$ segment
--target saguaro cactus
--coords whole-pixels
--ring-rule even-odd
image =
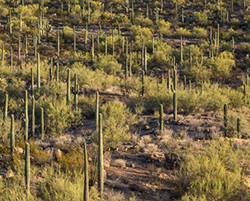
[[[224,104],[224,134],[226,138],[227,136],[227,129],[228,123],[227,110],[227,104]]]
[[[241,121],[239,117],[237,119],[237,131],[238,137],[240,137],[241,127]]]
[[[9,100],[9,96],[6,92],[5,97],[5,101],[4,114],[4,122],[6,122],[8,117],[8,106]]]
[[[182,65],[183,61],[183,42],[182,37],[181,35],[180,49],[180,62]]]
[[[163,133],[164,129],[164,124],[163,111],[163,106],[164,105],[160,104],[160,120],[159,118],[160,124],[160,132]]]
[[[171,89],[173,94],[173,117],[176,122],[177,118],[177,71],[178,70],[174,69],[174,76],[173,85],[171,85]]]
[[[91,60],[94,61],[95,56],[95,52],[94,39],[94,35],[92,35],[92,39],[91,48]]]
[[[59,58],[60,54],[60,32],[58,29],[57,36],[57,55]]]
[[[84,148],[83,146],[84,150],[84,201],[89,201],[89,179],[88,170],[89,172],[88,168],[89,170],[88,165],[88,158],[87,149],[86,142],[84,142]]]
[[[76,50],[76,37],[75,26],[73,27],[74,37],[74,46],[73,47],[75,52]]]
[[[41,54],[37,53],[37,89],[39,92],[41,84],[40,75],[40,55]]]
[[[58,60],[56,67],[56,82],[59,82],[59,76],[60,70],[59,66],[59,62]]]
[[[40,110],[41,116],[40,122],[41,120],[40,126],[41,140],[44,140],[44,110],[41,106]]]
[[[99,123],[99,92],[96,92],[96,112],[95,110],[96,114],[96,131],[98,131]]]
[[[145,47],[144,52],[144,70],[146,74],[147,71],[147,47]]]
[[[70,104],[71,100],[71,82],[70,69],[68,69],[67,74],[67,104]]]
[[[34,77],[33,70],[31,67],[31,93],[33,97],[34,95]]]
[[[74,85],[75,83],[74,88],[74,104],[75,110],[77,113],[78,109],[78,95],[79,91],[78,78],[76,73],[75,76],[75,81]]]
[[[103,142],[102,125],[102,114],[99,114],[99,127],[98,131],[99,129],[98,136],[98,186],[99,192],[101,199],[103,196],[104,183],[103,172]]]
[[[29,200],[30,192],[30,148],[29,143],[25,143],[25,180],[26,188],[27,200]]]
[[[141,95],[143,98],[145,91],[145,71],[142,71],[142,75],[141,82],[142,84]]]
[[[35,98],[33,95],[32,100],[32,123],[31,127],[33,128],[31,128],[32,132],[32,137],[35,137]]]
[[[11,118],[11,133],[10,137],[11,135],[10,140],[11,155],[15,154],[14,153],[15,145],[15,131],[14,126],[15,128],[14,122],[15,124],[14,120],[14,116],[12,113]]]
[[[25,113],[25,133],[24,140],[27,141],[28,141],[28,130],[29,124],[28,109],[28,93],[26,89],[25,92],[25,99],[24,97],[25,101],[24,105]]]

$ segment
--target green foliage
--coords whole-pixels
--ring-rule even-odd
[[[164,35],[168,35],[172,32],[170,32],[171,23],[167,21],[160,19],[158,22],[159,33],[160,33]]]
[[[101,70],[108,74],[111,74],[116,75],[117,72],[121,72],[122,65],[119,63],[117,61],[112,55],[106,55],[108,56],[101,55],[103,56],[99,56],[95,61],[93,65],[94,68],[97,69]]]
[[[194,11],[196,12],[193,12],[194,19],[197,24],[202,25],[206,25],[208,22],[208,18],[206,10],[205,12]]]
[[[187,194],[188,195],[196,197],[200,197],[204,200],[208,199],[211,200],[235,200],[235,196],[237,196],[240,192],[241,184],[243,180],[241,175],[242,169],[240,166],[240,153],[232,147],[230,143],[226,141],[222,142],[218,142],[212,141],[206,145],[204,150],[193,152],[189,152],[186,154],[185,159],[182,163],[180,173],[181,185],[183,189],[186,194],[183,200],[188,200]],[[191,200],[196,200],[194,199],[188,199]]]
[[[55,100],[50,103],[49,104],[47,109],[46,107],[46,111],[45,113],[47,116],[47,131],[48,129],[47,135],[57,137],[63,134],[63,131],[70,126],[73,119],[74,118],[73,111],[70,105],[67,105],[65,98],[64,100]]]
[[[127,107],[124,103],[117,101],[111,101],[101,106],[101,112],[103,115],[103,127],[104,145],[107,149],[108,148],[110,147],[115,148],[119,146],[124,142],[130,139],[131,135],[130,134],[130,127],[134,122],[135,124],[135,117]]]

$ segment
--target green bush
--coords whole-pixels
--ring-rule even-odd
[[[127,107],[124,103],[117,101],[111,101],[101,106],[101,112],[103,115],[103,128],[104,142],[104,146],[107,148],[111,148],[109,147],[115,148],[119,146],[126,141],[130,139],[131,135],[130,134],[130,127],[134,122],[135,124],[135,117]]]
[[[64,133],[63,132],[63,131],[70,126],[72,121],[73,121],[74,116],[73,114],[73,110],[71,107],[71,105],[67,105],[66,100],[64,99],[62,100],[55,100],[50,103],[49,104],[48,108],[46,108],[47,120],[47,131],[48,129],[47,135],[57,137]]]
[[[237,195],[238,195],[242,192],[240,190],[243,179],[241,174],[243,169],[240,166],[240,152],[234,149],[230,143],[226,141],[218,142],[213,141],[204,146],[204,150],[193,152],[188,152],[185,157],[185,160],[181,163],[180,178],[181,182],[181,186],[184,192],[188,195],[196,197],[201,197],[205,200],[235,200]],[[182,200],[188,200],[187,198]]]
[[[202,25],[206,25],[208,22],[208,18],[206,10],[205,12],[201,12],[197,11],[193,13],[194,19],[197,24]]]

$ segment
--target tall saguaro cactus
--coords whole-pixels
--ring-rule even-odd
[[[60,77],[59,76],[60,70],[59,66],[59,62],[58,60],[56,67],[56,82],[59,82]]]
[[[88,168],[89,170],[88,165],[88,158],[87,149],[86,142],[84,142],[84,147],[83,145],[84,151],[84,201],[89,201],[89,177],[88,173],[89,172]]]
[[[75,112],[79,111],[78,110],[78,97],[79,91],[78,78],[76,73],[75,75],[75,79],[74,77],[75,81],[74,85],[75,83],[74,88],[74,104]]]
[[[57,55],[59,58],[60,54],[60,32],[58,29],[57,36]]]
[[[228,122],[227,109],[227,104],[224,104],[224,119],[223,117],[224,123],[224,134],[226,138],[227,136],[227,130]]]
[[[99,120],[98,143],[98,188],[101,199],[103,196],[104,183],[103,172],[103,141],[102,124],[102,114],[99,114]]]
[[[163,111],[163,106],[164,105],[160,104],[160,120],[159,118],[160,124],[160,132],[163,133],[164,129],[164,124]]]
[[[41,117],[40,122],[41,120],[40,126],[41,140],[44,140],[44,110],[41,106],[40,111]]]
[[[14,120],[14,116],[12,113],[11,118],[11,136],[10,134],[11,138],[10,136],[10,142],[11,154],[13,155],[14,154],[15,144],[15,131],[14,126],[15,128],[14,122],[15,124]]]
[[[174,76],[173,85],[171,85],[171,89],[173,94],[173,118],[176,122],[177,118],[177,71],[178,70],[174,69]]]
[[[25,182],[26,188],[27,200],[29,200],[30,194],[30,148],[29,143],[25,143]]]
[[[29,124],[28,109],[28,93],[26,89],[25,92],[25,101],[24,105],[25,113],[25,133],[24,140],[27,141],[28,141],[28,132]]]
[[[96,92],[96,112],[95,110],[96,114],[96,131],[98,131],[99,125],[99,92]]]
[[[32,123],[31,127],[32,133],[32,137],[35,137],[35,98],[33,95],[32,100]]]
[[[67,104],[70,104],[71,100],[71,82],[70,69],[68,69],[67,74]]]
[[[34,77],[33,70],[31,67],[31,93],[33,97],[34,95]]]
[[[8,114],[8,108],[9,100],[9,96],[6,92],[5,97],[5,101],[4,114],[4,122],[8,121],[7,120]]]
[[[37,53],[37,89],[39,92],[41,84],[40,73],[40,55],[41,54]]]

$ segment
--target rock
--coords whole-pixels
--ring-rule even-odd
[[[25,153],[24,152],[23,148],[17,147],[15,149],[16,153],[21,154]]]
[[[59,160],[62,156],[62,151],[60,149],[56,149],[54,153],[56,160]]]
[[[112,165],[116,167],[125,168],[126,166],[126,161],[122,159],[117,159],[113,161],[112,164]]]
[[[150,128],[150,126],[149,125],[145,125],[145,130],[149,130]]]
[[[135,164],[133,162],[131,165],[132,168],[135,168]]]
[[[110,167],[110,162],[108,160],[104,160],[104,167]]]
[[[12,170],[8,170],[5,175],[5,178],[10,178],[14,177],[14,172]]]
[[[0,182],[3,178],[2,175],[0,175]]]

